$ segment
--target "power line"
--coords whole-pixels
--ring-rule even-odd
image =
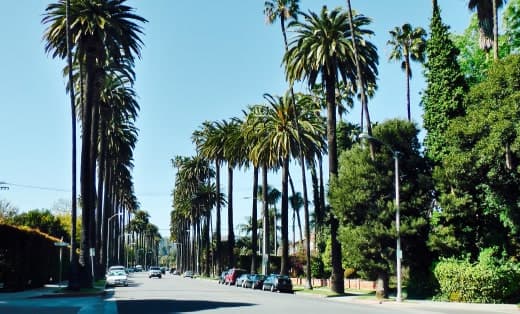
[[[48,191],[65,192],[70,192],[70,190],[57,188],[41,186],[32,185],[18,184],[8,182],[0,181],[0,185],[4,185],[8,186],[24,188],[31,189],[44,190]]]

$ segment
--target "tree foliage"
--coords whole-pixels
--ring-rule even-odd
[[[514,166],[518,163],[520,156],[520,56],[513,55],[495,64],[489,71],[487,79],[472,88],[466,100],[466,115],[454,120],[446,133],[446,139],[450,144],[450,151],[442,163],[444,173],[438,177],[439,187],[443,192],[440,198],[440,211],[435,213],[433,218],[434,226],[430,240],[432,248],[441,255],[446,256],[469,254],[474,260],[484,248],[495,245],[515,256],[520,257],[520,246],[518,241],[520,220],[518,187],[520,179],[517,167],[509,170],[505,164],[506,146],[511,153]]]
[[[431,202],[432,186],[427,162],[419,150],[420,146],[417,138],[418,130],[412,123],[399,120],[389,120],[374,127],[374,137],[378,139],[377,151],[373,160],[364,146],[356,145],[351,149],[344,151],[340,158],[340,169],[337,180],[333,181],[330,191],[331,204],[341,223],[340,239],[346,251],[343,257],[344,266],[355,268],[363,277],[374,279],[379,277],[388,283],[389,275],[395,271],[395,244],[396,236],[394,192],[394,163],[392,151],[399,151],[400,202],[401,219],[400,232],[402,238],[404,261],[417,275],[426,273],[422,265],[429,265],[430,260],[426,248],[426,243],[428,228],[428,215]]]
[[[65,227],[61,222],[59,218],[55,216],[48,210],[31,210],[17,215],[12,218],[12,225],[25,226],[36,229],[42,232],[50,235],[57,238],[63,238],[65,241],[70,243],[70,236]]]
[[[430,25],[430,37],[427,42],[426,49],[427,60],[425,64],[425,76],[427,86],[422,99],[424,108],[423,123],[427,133],[425,139],[425,143],[427,155],[435,162],[439,162],[446,152],[447,144],[444,134],[451,119],[463,115],[464,112],[463,103],[464,96],[467,90],[466,83],[457,62],[458,51],[449,37],[449,27],[442,22],[440,14],[440,10],[435,0],[434,4],[433,13]]]

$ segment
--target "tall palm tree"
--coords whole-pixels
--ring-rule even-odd
[[[205,121],[200,128],[193,132],[192,139],[196,146],[197,153],[202,156],[214,162],[215,168],[216,201],[216,249],[215,247],[216,255],[216,260],[217,274],[220,274],[222,270],[221,227],[221,206],[223,202],[220,198],[222,194],[220,190],[220,166],[224,159],[224,144],[225,138],[220,133],[216,123]]]
[[[135,56],[139,56],[142,42],[139,36],[142,32],[141,28],[137,23],[147,22],[144,18],[134,14],[131,7],[124,5],[125,0],[77,0],[70,3],[70,33],[76,53],[76,61],[84,66],[84,94],[80,97],[85,100],[82,112],[82,134],[81,173],[80,177],[82,201],[82,236],[79,261],[81,265],[81,287],[92,287],[92,278],[89,265],[88,249],[96,244],[93,231],[95,206],[95,169],[97,142],[96,138],[98,125],[96,120],[98,112],[97,106],[100,95],[100,90],[104,77],[104,67],[107,60],[134,60]],[[60,0],[56,3],[52,3],[47,6],[42,22],[48,25],[44,37],[46,41],[45,50],[54,56],[64,58],[67,54],[66,18],[67,8],[65,0]]]
[[[234,252],[235,241],[233,215],[233,176],[234,168],[242,166],[246,161],[246,153],[245,149],[246,145],[243,134],[241,132],[242,121],[236,117],[231,119],[216,123],[219,134],[224,141],[223,159],[227,162],[228,174],[228,191],[227,195],[228,217],[228,253],[230,266],[234,266],[235,263]]]
[[[329,178],[336,177],[338,171],[336,129],[336,111],[335,92],[337,82],[341,79],[346,82],[353,82],[357,79],[360,72],[353,71],[358,63],[364,76],[360,86],[364,86],[369,82],[375,83],[378,59],[376,47],[362,37],[373,33],[369,30],[361,28],[370,23],[370,19],[358,14],[353,20],[353,26],[349,25],[349,15],[339,9],[330,11],[324,6],[319,15],[312,12],[308,14],[302,13],[306,22],[292,21],[288,27],[294,30],[295,36],[290,44],[290,48],[284,57],[287,78],[292,81],[305,79],[311,88],[321,75],[321,82],[325,87],[327,97],[327,135],[329,158]],[[341,264],[341,247],[336,238],[338,223],[337,219],[331,215],[330,219],[332,248],[332,264],[333,268],[332,277],[332,290],[339,293],[344,292],[343,275]],[[355,62],[357,54],[353,52],[352,42],[359,44],[359,62]],[[349,41],[350,36],[354,37],[354,41]],[[361,92],[362,97],[365,92]]]
[[[299,10],[298,0],[278,0],[276,1],[269,1],[265,2],[264,14],[268,23],[273,24],[279,17],[284,43],[285,53],[289,50],[286,29],[286,20],[291,19],[296,20]],[[299,144],[299,156],[301,167],[302,182],[305,213],[308,214],[308,199],[304,153],[300,141]],[[291,83],[290,90],[293,110],[296,113],[293,115],[294,123],[298,129],[298,113],[296,109],[295,96],[293,87]],[[310,256],[306,263],[308,264],[307,275],[306,288],[312,289],[310,269]],[[298,131],[298,138],[301,139],[299,128]]]
[[[410,24],[406,23],[401,27],[396,27],[390,31],[391,38],[387,43],[392,49],[389,60],[401,61],[401,69],[405,72],[406,80],[406,104],[408,121],[411,121],[410,100],[410,80],[412,76],[411,65],[411,61],[415,61],[423,63],[425,59],[426,37],[426,32],[422,27],[413,28]]]
[[[479,23],[480,33],[479,39],[480,47],[486,52],[493,48],[494,59],[498,60],[498,8],[504,5],[505,0],[468,0],[468,8],[473,11],[476,10]]]

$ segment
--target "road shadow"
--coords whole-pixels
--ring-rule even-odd
[[[206,310],[222,308],[249,307],[256,305],[251,303],[227,302],[208,301],[200,300],[155,300],[125,300],[117,301],[118,314],[144,313],[151,314],[160,314],[188,312],[196,312]]]

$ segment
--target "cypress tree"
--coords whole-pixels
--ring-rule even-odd
[[[440,10],[436,0],[433,0],[433,13],[430,25],[430,37],[427,43],[426,50],[427,60],[425,64],[425,75],[427,86],[422,101],[424,108],[424,127],[427,132],[425,139],[425,143],[427,156],[433,160],[436,164],[440,163],[448,148],[445,136],[446,130],[451,119],[464,115],[463,99],[467,89],[467,84],[458,64],[457,59],[459,52],[450,38],[449,27],[443,23],[440,14]]]

